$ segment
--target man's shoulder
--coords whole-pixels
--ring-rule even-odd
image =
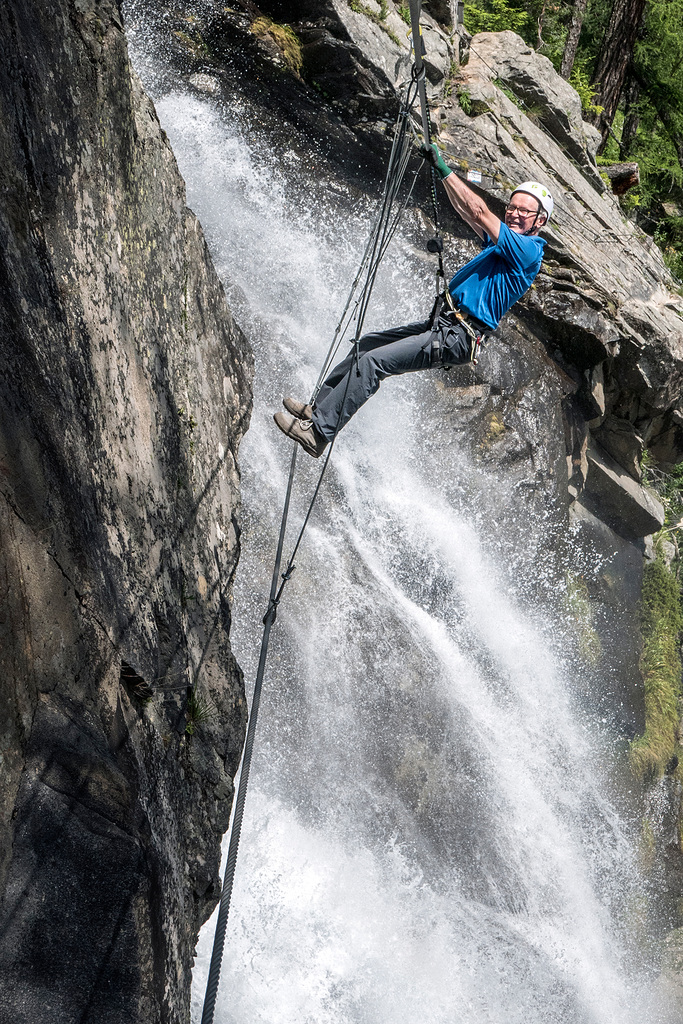
[[[546,240],[537,235],[523,235],[512,231],[506,224],[502,223],[496,248],[509,262],[518,266],[522,269],[527,269],[541,262],[546,244]]]

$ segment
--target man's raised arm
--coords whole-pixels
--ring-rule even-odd
[[[485,202],[456,175],[443,159],[436,146],[433,143],[431,147],[423,146],[421,151],[424,156],[435,168],[443,183],[449,200],[456,211],[467,224],[484,240],[484,233],[497,244],[501,221],[489,209]]]

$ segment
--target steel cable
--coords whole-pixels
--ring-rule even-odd
[[[264,676],[271,630],[284,589],[295,569],[295,559],[319,493],[340,427],[338,423],[291,554],[278,586],[298,449],[295,442],[290,468],[271,584],[269,603],[263,619],[264,628],[233,814],[228,851],[201,1020],[201,1024],[213,1024],[229,913]],[[379,211],[343,312],[311,399],[313,403],[331,366],[334,356],[351,324],[355,321],[354,346],[358,341],[379,267],[413,192],[419,171],[415,172],[412,182],[398,209],[394,209],[408,165],[414,133],[411,120],[412,108],[417,97],[416,79],[413,75],[398,116]],[[347,374],[346,391],[351,379],[353,365]],[[437,202],[432,177],[433,202]]]

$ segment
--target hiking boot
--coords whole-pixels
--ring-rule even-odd
[[[290,397],[285,397],[283,400],[283,404],[287,411],[297,418],[303,420],[312,420],[312,406],[299,401]]]
[[[279,429],[285,434],[299,443],[309,455],[315,458],[319,458],[327,447],[328,443],[316,430],[311,420],[300,420],[293,416],[288,416],[281,412],[274,413],[274,420]]]

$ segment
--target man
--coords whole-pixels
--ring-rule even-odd
[[[448,287],[451,302],[434,323],[430,320],[363,336],[359,341],[357,367],[354,351],[332,369],[320,389],[313,407],[292,398],[284,398],[284,404],[290,415],[280,412],[273,415],[277,426],[315,458],[320,457],[331,440],[387,377],[423,369],[461,364],[472,360],[484,336],[496,328],[500,319],[529,288],[541,266],[545,241],[537,235],[552,213],[553,201],[548,189],[536,182],[525,182],[513,191],[502,222],[488,208],[485,202],[451,171],[434,146],[423,154],[432,162],[443,182],[449,200],[462,219],[476,232],[485,244],[485,248],[454,275]]]

